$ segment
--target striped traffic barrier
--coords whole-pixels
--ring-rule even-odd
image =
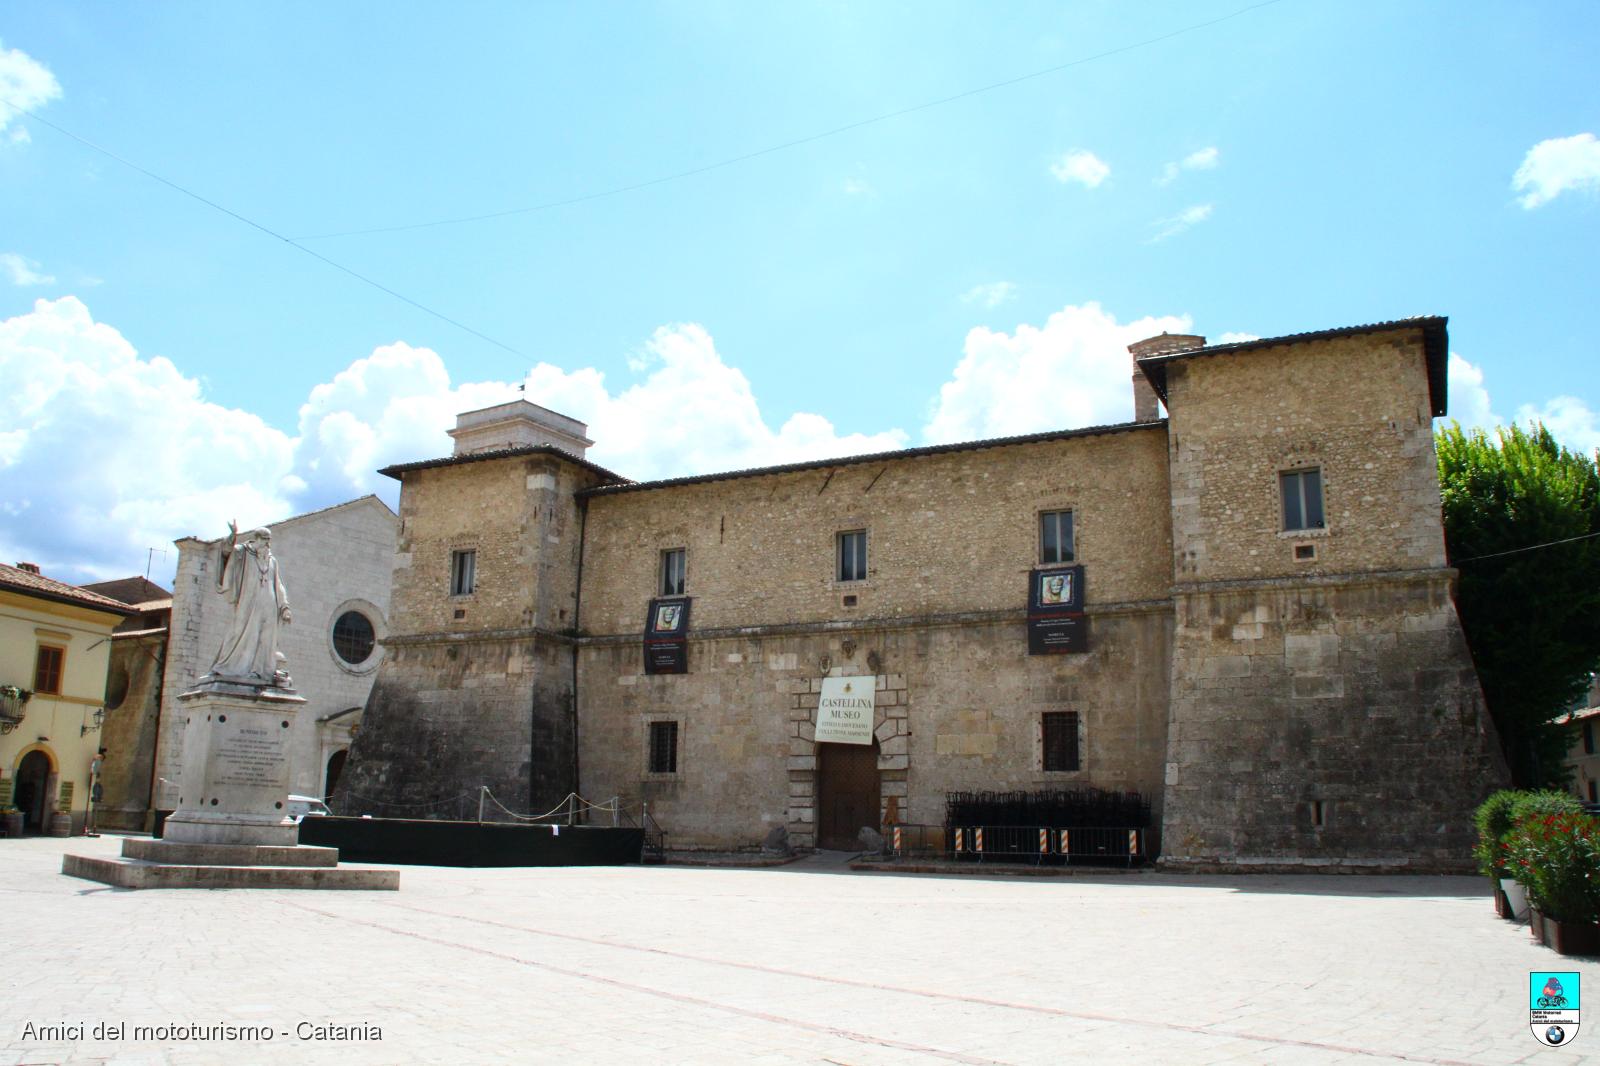
[[[1062,829],[1059,833],[1059,853],[1063,856],[1070,856],[1070,835],[1068,829]]]
[[[1131,857],[1139,854],[1139,830],[1128,830],[1129,853]]]
[[[983,837],[984,831],[982,827],[974,828],[975,846],[975,851],[979,853],[983,853]]]
[[[897,854],[902,853],[902,828],[896,825],[893,829],[893,851]]]
[[[1041,828],[1038,832],[1039,853],[1044,855],[1049,853],[1049,830]]]
[[[964,830],[960,828],[955,828],[955,851],[959,853],[964,851]]]

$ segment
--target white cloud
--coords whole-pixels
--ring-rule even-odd
[[[1207,220],[1213,212],[1213,204],[1193,205],[1175,216],[1157,221],[1151,224],[1161,228],[1145,243],[1155,243],[1179,234],[1196,225]]]
[[[0,97],[29,111],[62,96],[61,85],[47,68],[20,50],[0,48]],[[0,101],[0,132],[4,132],[10,124],[19,120],[21,115],[12,107]],[[28,143],[28,133],[20,125],[8,136],[11,143]]]
[[[981,306],[986,309],[992,309],[1016,298],[1017,286],[1009,280],[976,285],[961,296],[962,303]]]
[[[1214,169],[1219,163],[1219,149],[1214,146],[1209,146],[1191,153],[1179,161],[1167,163],[1157,183],[1161,185],[1171,184],[1184,170],[1205,170]]]
[[[0,253],[0,274],[4,274],[13,285],[20,286],[47,285],[55,283],[56,277],[38,273],[39,263],[15,253]]]
[[[1544,140],[1530,149],[1513,177],[1513,190],[1525,193],[1519,201],[1526,210],[1541,206],[1568,190],[1600,190],[1600,145],[1594,134],[1585,132],[1571,137]]]
[[[1148,317],[1122,324],[1096,302],[1068,306],[1050,316],[1042,327],[1023,324],[1012,335],[978,326],[968,333],[962,358],[949,381],[942,386],[923,435],[932,444],[1133,420],[1132,361],[1127,346],[1163,332],[1190,333],[1192,324],[1187,316]]]
[[[34,560],[56,575],[85,580],[133,573],[148,547],[163,547],[180,534],[219,530],[230,516],[253,525],[291,512],[280,482],[291,471],[291,439],[255,416],[205,401],[198,385],[163,357],[142,358],[116,329],[95,321],[78,299],[38,300],[32,312],[0,322],[0,379],[7,383],[6,431],[0,443],[0,497],[7,501],[7,515],[0,523],[0,560]]]
[[[855,178],[848,178],[843,183],[842,187],[844,194],[852,196],[869,195],[875,191],[869,182],[863,179]]]
[[[1492,412],[1490,397],[1484,383],[1484,374],[1481,368],[1471,363],[1453,351],[1447,363],[1447,407],[1450,417],[1467,429],[1478,428],[1488,431],[1505,421]]]
[[[1209,339],[1208,343],[1216,345],[1241,343],[1260,339],[1259,335],[1244,332],[1230,331],[1225,332],[1214,338]]]
[[[696,324],[662,327],[642,346],[643,378],[613,393],[594,369],[566,371],[543,362],[528,372],[525,395],[511,382],[452,383],[438,353],[398,342],[379,348],[310,390],[293,437],[252,414],[209,402],[200,382],[161,357],[142,357],[114,327],[96,322],[79,298],[37,301],[34,311],[0,322],[0,380],[7,384],[7,423],[0,430],[0,560],[32,560],[66,581],[110,578],[138,571],[146,550],[187,534],[212,535],[232,517],[250,527],[375,491],[394,505],[398,485],[375,471],[386,464],[447,455],[455,414],[522,396],[587,421],[596,444],[589,458],[632,478],[653,478],[901,448],[908,442],[903,431],[842,435],[823,416],[798,412],[774,430],[764,418],[744,374],[722,361],[709,334]]]
[[[1600,416],[1580,399],[1572,396],[1558,396],[1548,401],[1540,408],[1526,403],[1519,408],[1518,420],[1525,424],[1536,422],[1543,424],[1557,440],[1569,448],[1592,455],[1600,448]]]
[[[1110,167],[1092,152],[1085,150],[1074,150],[1065,154],[1049,168],[1059,182],[1077,182],[1088,188],[1096,188],[1110,175]]]

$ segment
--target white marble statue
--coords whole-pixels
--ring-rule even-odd
[[[292,622],[289,604],[277,562],[270,550],[270,531],[262,527],[240,536],[235,522],[229,522],[229,535],[219,542],[218,581],[217,590],[227,598],[232,607],[231,622],[209,672],[203,680],[263,687],[289,688],[292,682],[284,667],[285,657],[278,649],[278,626]]]

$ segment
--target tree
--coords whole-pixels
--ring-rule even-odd
[[[1480,430],[1465,432],[1454,422],[1436,436],[1445,535],[1451,564],[1458,567],[1457,607],[1491,714],[1496,724],[1516,783],[1528,787],[1564,784],[1568,772],[1563,764],[1570,731],[1554,721],[1583,694],[1600,660],[1600,536],[1600,471],[1595,458],[1562,448],[1543,426],[1501,428],[1493,440]]]

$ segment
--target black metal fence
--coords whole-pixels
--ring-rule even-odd
[[[1033,827],[1038,828],[1118,827],[1145,829],[1150,826],[1151,812],[1149,801],[1137,791],[1118,792],[1093,788],[1005,792],[947,792],[945,823],[951,826]]]
[[[1003,826],[985,825],[951,826],[904,824],[891,827],[885,842],[888,852],[898,858],[925,858],[980,863],[986,862],[1027,863],[1038,865],[1140,865],[1149,858],[1149,834],[1146,828]]]

